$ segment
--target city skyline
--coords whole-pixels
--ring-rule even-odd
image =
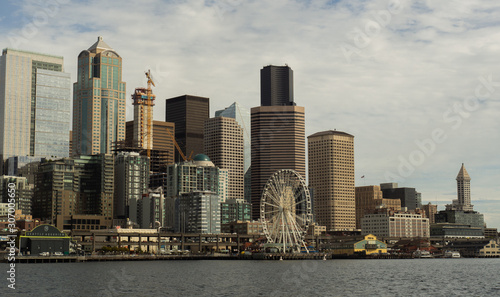
[[[499,51],[494,43],[499,39],[496,17],[500,13],[499,5],[481,1],[462,3],[425,3],[418,1],[372,1],[368,3],[340,1],[310,4],[300,1],[285,1],[276,3],[232,1],[209,5],[192,1],[180,3],[152,2],[138,8],[135,2],[124,1],[119,7],[113,6],[116,17],[105,17],[106,9],[97,12],[88,2],[57,1],[60,5],[45,7],[33,3],[3,3],[0,18],[0,48],[12,48],[64,56],[66,72],[71,74],[71,83],[76,81],[76,56],[100,35],[124,57],[123,80],[126,84],[126,120],[132,120],[133,110],[129,97],[135,87],[145,85],[144,71],[151,69],[158,86],[154,89],[158,103],[155,107],[155,120],[164,120],[164,99],[189,94],[211,98],[211,111],[222,109],[236,101],[249,108],[260,105],[259,70],[266,65],[289,65],[294,71],[294,98],[307,109],[305,135],[334,128],[356,136],[355,186],[376,185],[386,182],[398,182],[401,187],[416,187],[422,194],[422,203],[430,202],[439,204],[440,209],[457,197],[455,176],[460,164],[464,162],[471,177],[471,198],[474,209],[484,214],[489,227],[500,227],[498,187],[500,161],[496,156],[496,147],[499,143],[497,118],[500,111],[497,90],[500,79],[493,66]],[[130,20],[139,13],[150,15],[151,21],[128,30]],[[37,12],[45,12],[46,18],[35,18]]]

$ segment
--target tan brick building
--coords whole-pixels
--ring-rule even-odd
[[[314,202],[314,215],[318,224],[326,226],[327,231],[341,231],[354,230],[356,226],[355,199],[354,170],[354,136],[344,132],[330,130],[321,132],[308,136],[309,183],[314,192],[313,198]]]
[[[422,206],[422,208],[425,212],[425,217],[428,218],[429,218],[429,222],[430,224],[434,224],[435,222],[435,215],[437,212],[437,205],[433,204],[431,204],[430,202],[427,204]]]
[[[382,192],[379,185],[375,185],[371,186],[363,186],[355,188],[356,212],[356,228],[361,230],[361,219],[367,214],[372,214],[376,209],[385,208],[398,212],[401,211],[401,200],[397,199],[384,199]]]

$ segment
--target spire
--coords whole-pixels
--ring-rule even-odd
[[[102,36],[98,36],[97,41],[87,50],[90,51],[96,51],[97,49],[106,50],[113,50],[110,46],[103,41],[103,37]]]
[[[463,162],[460,170],[457,176],[456,180],[463,180],[470,181],[471,179],[469,175],[464,166],[464,164]]]

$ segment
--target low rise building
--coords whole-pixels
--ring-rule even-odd
[[[417,237],[426,238],[430,237],[429,222],[429,218],[423,218],[421,214],[409,213],[387,213],[385,214],[367,214],[361,221],[362,234],[373,234],[380,238],[394,237],[403,238],[413,238]]]
[[[493,239],[491,239],[488,243],[484,245],[484,247],[479,250],[479,255],[477,256],[484,257],[500,257],[500,240],[497,238]]]
[[[20,237],[20,252],[26,255],[37,255],[44,253],[53,254],[57,252],[65,255],[69,255],[69,247],[71,239],[68,235],[51,225],[40,225],[32,230],[24,232],[26,234]]]
[[[478,227],[472,227],[466,224],[442,223],[436,223],[430,225],[430,237],[457,238],[467,238],[465,239],[474,238],[484,238],[483,229]]]
[[[472,227],[475,227],[483,229],[484,227],[484,215],[479,213],[475,211],[448,210],[444,210],[438,212],[435,216],[435,223],[447,223],[468,225]]]
[[[484,231],[484,236],[487,238],[497,238],[499,237],[498,230],[497,228],[485,228]]]
[[[339,242],[330,243],[329,245],[324,246],[324,249],[331,251],[335,255],[345,255],[364,254],[368,255],[372,254],[387,253],[387,244],[377,239],[376,235],[370,234],[366,234],[363,239],[357,239]]]
[[[263,234],[263,230],[262,226],[259,222],[255,221],[234,221],[222,225],[221,229],[223,234],[224,233],[235,233],[245,235],[254,235],[252,234],[258,235]]]
[[[318,224],[314,223],[310,225],[308,230],[307,233],[308,235],[317,236],[323,235],[326,234],[326,226],[316,225]]]

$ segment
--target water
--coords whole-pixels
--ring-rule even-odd
[[[0,282],[0,296],[198,296],[500,296],[500,277],[498,273],[499,259],[400,259],[394,260],[262,261],[217,261],[213,260],[195,261],[142,261],[36,264],[17,264],[16,291],[9,289],[4,276]]]

